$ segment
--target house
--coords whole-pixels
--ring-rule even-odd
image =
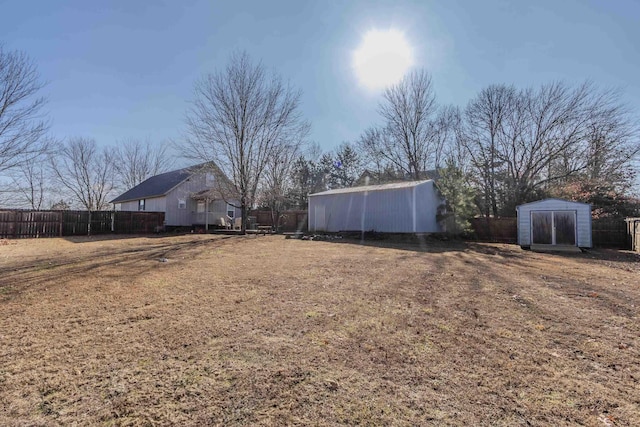
[[[239,218],[241,214],[237,197],[230,196],[231,192],[225,189],[231,188],[230,182],[214,164],[207,163],[160,174],[149,178],[111,201],[115,206],[115,210],[130,211],[156,211],[165,213],[165,225],[169,227],[179,227],[199,225],[207,227],[211,225],[222,226],[227,217],[234,218]]]
[[[390,233],[428,233],[445,231],[443,225],[438,220],[439,209],[444,205],[444,200],[432,180],[417,181],[365,186],[331,190],[309,195],[309,230],[317,232],[361,231],[370,231]]]
[[[588,204],[560,199],[550,198],[517,206],[518,243],[521,247],[534,249],[591,248],[592,244],[591,206]]]

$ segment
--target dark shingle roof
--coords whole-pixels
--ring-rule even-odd
[[[128,201],[162,196],[192,175],[194,172],[194,167],[189,167],[178,170],[165,173],[151,177],[109,202],[111,203],[119,203]]]

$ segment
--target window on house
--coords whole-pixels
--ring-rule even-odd
[[[178,199],[178,209],[186,209],[186,200],[184,199]]]
[[[138,210],[140,211],[144,211],[145,209],[145,199],[140,199],[138,205]]]
[[[203,201],[198,201],[197,204],[197,213],[204,213],[205,211],[205,202]]]
[[[206,173],[206,186],[209,187],[213,186],[215,181],[215,178],[213,173]]]
[[[231,218],[234,218],[235,214],[235,209],[233,205],[229,204],[227,204],[227,216]]]

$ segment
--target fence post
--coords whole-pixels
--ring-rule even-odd
[[[13,214],[14,218],[13,219],[13,237],[16,238],[18,234],[17,223],[17,217],[18,211],[14,211]]]

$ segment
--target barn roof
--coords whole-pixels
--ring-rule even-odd
[[[358,193],[376,191],[387,191],[397,189],[410,188],[418,186],[433,180],[423,180],[421,181],[417,181],[401,182],[385,184],[354,187],[353,187],[330,190],[318,193],[310,194],[309,197],[325,195],[339,194],[350,193]]]

